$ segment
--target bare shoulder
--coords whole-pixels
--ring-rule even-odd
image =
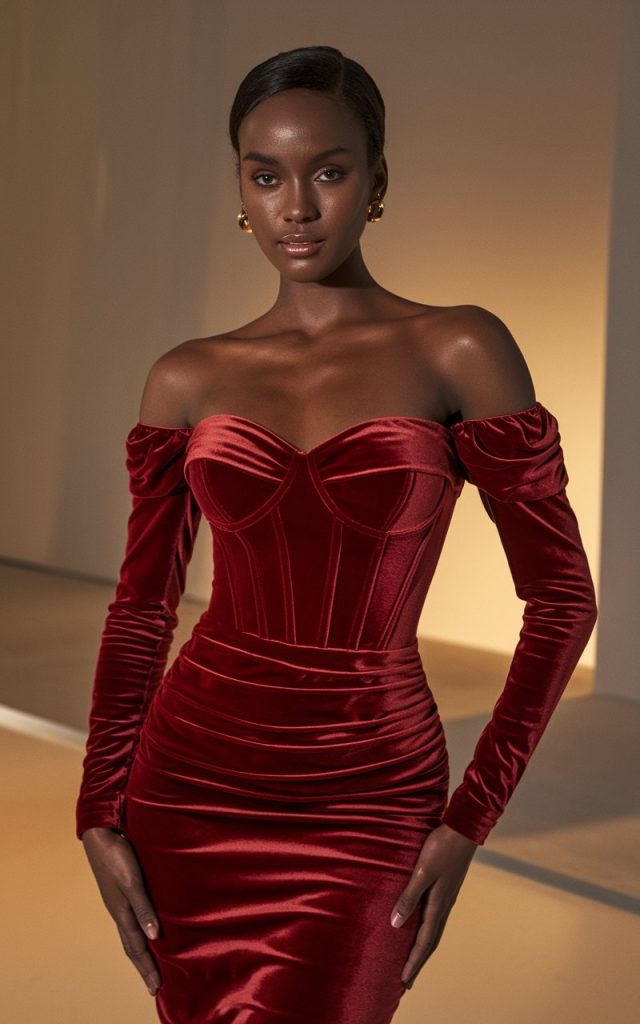
[[[238,347],[257,333],[254,328],[260,321],[256,321],[232,331],[186,340],[159,356],[150,368],[142,397],[140,408],[140,421],[162,426],[192,426],[200,417],[201,410],[207,407],[211,394],[221,387],[237,361]]]
[[[139,418],[140,422],[161,426],[189,426],[192,398],[204,357],[203,342],[209,339],[190,339],[175,346],[158,357],[149,369],[141,398]]]
[[[438,325],[438,347],[440,368],[451,398],[462,419],[486,417],[520,411],[531,407],[536,401],[534,384],[525,358],[515,338],[503,320],[493,312],[480,306],[467,304],[446,308],[440,315]]]

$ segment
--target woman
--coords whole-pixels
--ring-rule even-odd
[[[238,221],[281,275],[277,300],[264,315],[232,332],[180,344],[157,360],[149,372],[137,422],[125,440],[132,502],[126,549],[114,600],[109,606],[98,661],[76,824],[105,902],[164,1022],[385,1024],[435,948],[473,857],[504,810],[592,632],[597,613],[593,583],[571,505],[557,419],[536,398],[529,370],[513,337],[497,316],[477,306],[437,307],[408,300],[379,286],[365,265],[359,241],[367,224],[381,220],[387,186],[383,99],[367,71],[332,47],[305,47],[277,55],[251,70],[239,87],[229,117],[242,203]],[[415,629],[464,480],[475,483],[506,551],[517,593],[525,602],[524,623],[503,693],[452,798],[444,733],[418,652]],[[165,675],[166,660],[201,513],[213,528],[215,579],[209,606]]]

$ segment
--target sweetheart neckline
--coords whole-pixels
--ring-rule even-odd
[[[140,428],[189,433],[188,445],[198,429],[212,421],[220,419],[228,419],[244,422],[271,437],[300,457],[309,457],[329,445],[336,442],[351,433],[370,425],[392,422],[407,422],[416,423],[440,431],[448,440],[452,440],[454,433],[465,428],[467,424],[498,421],[519,417],[545,408],[537,399],[532,405],[516,412],[497,414],[485,417],[471,417],[460,420],[448,427],[439,421],[419,416],[403,415],[393,415],[370,417],[347,426],[308,449],[302,449],[266,425],[240,414],[223,412],[209,414],[201,419],[196,424],[182,427],[149,424],[138,421],[133,429]]]
[[[325,447],[341,439],[348,434],[371,425],[399,421],[415,422],[428,427],[439,429],[449,436],[450,429],[438,421],[416,416],[400,415],[393,415],[372,417],[359,421],[344,428],[307,449],[302,449],[271,428],[250,418],[238,414],[221,412],[205,416],[194,425],[185,429],[194,432],[204,425],[213,420],[224,419],[238,420],[256,428],[279,442],[298,455],[304,457],[309,457]]]

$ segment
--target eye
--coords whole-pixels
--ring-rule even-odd
[[[253,177],[254,181],[258,182],[258,179],[266,177],[268,178],[272,178],[276,177],[268,172],[261,172],[257,174]]]
[[[344,173],[340,169],[336,168],[329,167],[324,169],[319,173],[324,174],[334,174],[338,176],[337,178],[328,179],[333,181],[340,180],[340,178],[344,177]]]

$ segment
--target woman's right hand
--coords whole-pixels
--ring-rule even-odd
[[[124,835],[110,828],[90,827],[82,833],[81,839],[107,909],[116,923],[125,952],[134,964],[144,980],[151,995],[156,995],[162,979],[148,945],[147,936],[155,940],[159,933],[159,924],[148,894],[138,859],[131,845]]]

